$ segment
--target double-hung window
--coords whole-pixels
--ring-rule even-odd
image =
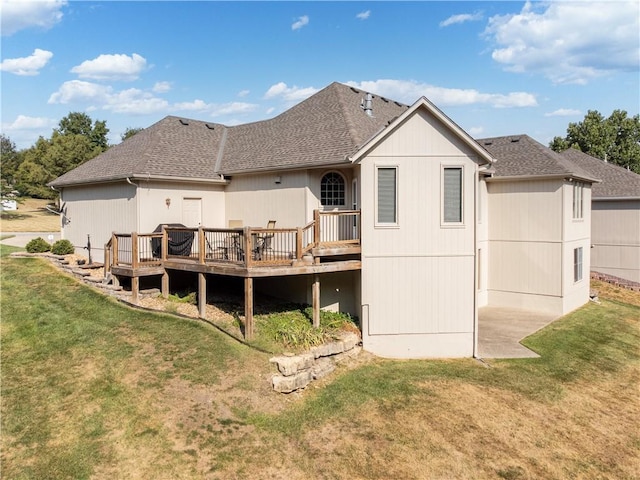
[[[442,224],[463,224],[463,167],[459,166],[444,166],[442,172]]]
[[[397,203],[398,183],[398,168],[394,166],[390,167],[376,167],[377,196],[376,225],[398,225],[398,207]]]
[[[577,282],[583,279],[583,247],[579,247],[574,249],[574,282]]]

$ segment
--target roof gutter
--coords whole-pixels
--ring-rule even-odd
[[[525,175],[503,176],[493,176],[486,181],[496,182],[513,181],[540,180],[544,180],[546,179],[551,180],[555,179],[570,180],[578,180],[585,181],[591,183],[600,183],[600,181],[596,179],[578,176],[570,174],[547,174],[543,175]]]

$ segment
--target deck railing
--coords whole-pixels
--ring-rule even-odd
[[[330,212],[320,212],[316,210],[314,214],[314,220],[305,226],[296,228],[265,228],[249,227],[232,229],[218,228],[204,228],[164,227],[162,232],[141,234],[137,233],[113,233],[111,239],[105,246],[105,264],[135,268],[162,265],[163,261],[174,260],[191,262],[233,264],[246,267],[290,265],[295,261],[301,261],[304,255],[317,247],[345,247],[358,245],[360,241],[359,217],[361,212],[354,210]]]

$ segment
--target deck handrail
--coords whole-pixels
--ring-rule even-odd
[[[159,266],[168,260],[177,261],[196,262],[201,264],[214,263],[227,263],[249,268],[259,266],[289,265],[298,261],[315,248],[325,246],[329,247],[352,246],[360,244],[360,210],[342,210],[326,212],[314,210],[314,219],[303,227],[287,228],[247,227],[242,228],[178,227],[164,226],[161,232],[145,233],[121,233],[113,232],[110,240],[105,245],[105,266],[129,266],[134,269],[147,266]]]

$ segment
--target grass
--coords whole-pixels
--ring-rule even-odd
[[[529,337],[525,343],[541,354],[541,358],[492,361],[488,366],[471,359],[439,361],[391,361],[361,356],[360,364],[343,369],[299,394],[281,395],[271,391],[268,356],[227,339],[205,323],[128,309],[61,274],[41,259],[6,259],[7,247],[1,246],[2,423],[1,460],[3,478],[151,478],[424,479],[637,478],[640,438],[634,427],[640,414],[637,390],[640,361],[640,307],[608,299],[600,288],[601,306],[592,303]]]
[[[48,200],[24,198],[19,202],[17,211],[2,211],[0,214],[0,230],[5,233],[10,232],[55,232],[60,231],[60,217],[46,210],[45,206],[52,202]]]

